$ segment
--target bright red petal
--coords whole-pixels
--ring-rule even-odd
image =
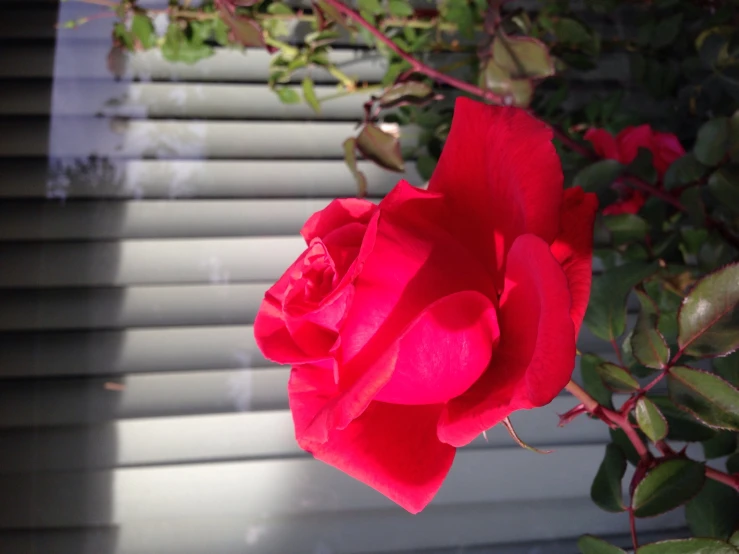
[[[489,368],[467,392],[448,403],[439,422],[438,435],[442,441],[455,446],[463,446],[475,439],[480,433],[498,423],[514,411],[546,405],[561,391],[570,379],[575,359],[575,331],[570,315],[570,297],[566,276],[544,241],[534,235],[523,235],[515,241],[508,255],[504,289],[498,314],[501,333],[501,338]]]
[[[315,237],[323,238],[329,233],[342,226],[357,222],[366,224],[377,209],[376,205],[364,199],[351,198],[333,200],[326,208],[313,214],[306,222],[301,230],[301,234],[308,244]]]
[[[460,97],[456,103],[451,129],[438,164],[429,184],[429,190],[443,193],[451,212],[450,230],[482,260],[501,286],[506,253],[517,236],[531,232],[551,244],[558,232],[563,178],[559,159],[551,142],[552,132],[546,125],[521,109],[491,106]]]
[[[598,155],[603,158],[621,161],[619,150],[619,148],[614,137],[609,132],[604,129],[595,128],[591,128],[584,134],[584,139],[590,142],[593,148]]]
[[[403,406],[373,401],[363,414],[341,430],[331,430],[323,443],[302,440],[302,429],[315,417],[332,393],[333,382],[328,370],[307,366],[292,369],[289,387],[290,403],[299,444],[318,458],[368,485],[391,499],[410,512],[417,513],[427,505],[438,491],[452,464],[456,449],[440,442],[436,435],[436,426],[441,409],[441,405]]]
[[[592,277],[593,226],[598,206],[597,196],[592,193],[585,194],[580,187],[565,189],[564,201],[562,209],[560,234],[551,246],[551,251],[555,258],[561,265],[567,277],[572,301],[570,312],[575,328],[575,334],[579,331],[588,303]]]
[[[616,138],[620,154],[620,161],[624,164],[630,164],[637,157],[640,147],[652,151],[652,131],[650,125],[641,125],[636,127],[628,127],[620,132]]]

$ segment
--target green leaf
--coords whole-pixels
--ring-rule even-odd
[[[514,79],[538,79],[550,76],[555,73],[554,63],[545,44],[533,37],[517,37],[505,36],[500,30],[496,35],[492,45],[492,52],[494,61]]]
[[[316,95],[313,81],[309,77],[305,77],[302,82],[302,86],[303,96],[305,101],[317,114],[321,112],[320,103]]]
[[[732,474],[739,473],[739,451],[738,453],[733,454],[728,458],[726,463],[727,471]]]
[[[674,15],[660,20],[655,27],[651,40],[651,44],[653,48],[658,49],[668,46],[676,39],[681,29],[683,17],[683,13],[678,13]]]
[[[689,184],[698,180],[704,176],[708,168],[697,160],[694,153],[689,152],[671,164],[664,175],[663,182],[665,188],[671,189]]]
[[[165,35],[163,43],[161,47],[162,56],[169,61],[188,63],[192,64],[213,54],[212,48],[205,44],[188,41],[184,31],[176,24],[170,24]]]
[[[590,535],[582,535],[579,539],[577,544],[581,554],[626,554],[626,552],[622,549],[612,545],[597,537]]]
[[[379,15],[383,13],[383,8],[379,0],[358,0],[358,6],[361,11],[364,11],[374,15]]]
[[[606,159],[594,163],[586,167],[577,173],[574,179],[573,185],[582,187],[587,192],[599,192],[603,189],[610,186],[620,175],[624,168],[618,161],[614,160]]]
[[[739,262],[726,266],[704,277],[696,283],[683,302],[678,317],[680,329],[678,339],[679,346],[686,354],[698,357],[709,357],[726,355],[739,348],[739,310],[736,306],[739,302]]]
[[[392,135],[383,131],[378,127],[372,124],[366,124],[357,138],[357,147],[362,154],[382,167],[394,171],[401,172],[405,170],[400,148],[399,140]]]
[[[491,91],[499,96],[508,97],[512,100],[512,104],[521,107],[525,107],[529,105],[533,97],[534,87],[530,79],[515,79],[505,70],[498,65],[494,59],[490,59],[486,64],[480,74],[480,87]]]
[[[642,218],[635,214],[623,213],[625,214],[607,215],[603,217],[603,222],[605,226],[610,232],[614,245],[619,245],[630,242],[643,240],[649,232],[649,224]]]
[[[356,181],[358,190],[358,197],[364,197],[367,195],[367,182],[364,173],[359,170],[357,166],[356,149],[356,138],[350,137],[344,141],[343,145],[345,163],[350,170]]]
[[[727,543],[713,539],[701,538],[692,538],[688,539],[668,540],[641,546],[639,548],[639,554],[737,554],[737,550]]]
[[[614,392],[623,393],[633,392],[639,389],[639,383],[631,376],[627,370],[619,366],[609,362],[603,362],[596,367],[596,370],[606,386]]]
[[[613,268],[593,280],[589,304],[584,320],[589,329],[598,337],[609,341],[614,340],[621,336],[625,330],[626,304],[627,296],[633,287],[656,272],[658,268],[657,264],[630,263],[625,265]]]
[[[399,83],[393,85],[383,92],[378,101],[382,108],[387,108],[405,104],[421,105],[430,100],[433,95],[433,89],[427,83],[419,81],[408,81]]]
[[[149,17],[144,13],[137,12],[133,15],[131,26],[131,31],[139,40],[142,46],[146,49],[156,46],[157,38],[153,24]]]
[[[713,371],[734,386],[739,388],[739,352],[735,352],[727,356],[713,359],[712,362]]]
[[[644,292],[637,290],[636,293],[641,305],[641,310],[631,340],[632,355],[642,364],[653,369],[662,369],[669,360],[670,352],[668,345],[659,330],[659,313],[656,303]]]
[[[737,434],[733,432],[723,430],[716,433],[716,435],[710,439],[702,442],[705,458],[710,459],[720,458],[731,454],[737,450]]]
[[[413,15],[414,11],[410,3],[406,0],[389,0],[388,5],[388,10],[392,16],[401,18],[405,17],[409,17]]]
[[[114,37],[118,39],[127,50],[134,50],[134,35],[126,28],[125,24],[119,22],[114,25],[113,29],[113,33]]]
[[[708,440],[716,435],[716,431],[705,426],[700,423],[688,413],[678,408],[668,397],[660,396],[651,396],[650,398],[658,407],[668,422],[668,439],[678,441],[695,442]]]
[[[728,166],[717,169],[709,178],[708,183],[708,189],[719,202],[734,212],[739,214],[739,169],[735,166]]]
[[[618,428],[616,429],[610,429],[609,434],[614,444],[616,444],[621,450],[627,459],[632,465],[637,466],[640,461],[640,456],[631,442],[622,429]]]
[[[708,166],[715,166],[722,160],[727,150],[729,134],[729,126],[728,119],[723,117],[710,120],[702,125],[699,129],[693,151],[697,160],[702,163]]]
[[[709,373],[682,366],[672,367],[668,375],[668,389],[670,397],[676,405],[692,414],[696,419],[713,428],[739,430],[739,391],[721,378]]]
[[[430,156],[426,155],[423,155],[418,157],[416,161],[416,167],[419,174],[424,181],[428,181],[430,179],[437,164],[437,160]]]
[[[592,484],[591,489],[591,497],[595,504],[605,511],[614,512],[621,512],[625,510],[622,493],[621,482],[626,470],[626,459],[621,449],[616,445],[612,443],[606,446],[605,455]]]
[[[284,87],[280,87],[275,89],[276,94],[282,103],[289,104],[296,104],[300,102],[300,97],[297,91],[292,88]]]
[[[560,18],[553,22],[553,29],[554,33],[557,37],[558,43],[576,47],[590,44],[592,40],[590,33],[582,24],[575,20],[568,18]]]
[[[645,397],[640,397],[636,404],[635,413],[637,422],[640,428],[649,439],[653,442],[657,442],[665,439],[668,429],[666,420],[657,407],[651,400]]]
[[[461,36],[468,39],[474,38],[474,29],[475,21],[473,9],[466,0],[445,0],[441,5],[441,12],[444,18],[450,22],[455,24]]]
[[[637,155],[632,162],[628,164],[627,168],[628,172],[635,175],[652,184],[656,183],[658,176],[654,164],[652,152],[648,149],[644,147],[639,147]]]
[[[734,533],[731,536],[729,540],[730,544],[738,548],[739,550],[739,530]]]
[[[688,459],[670,459],[661,463],[649,471],[634,489],[631,506],[636,517],[649,517],[665,513],[680,506],[695,496],[701,489],[705,480],[705,470],[703,464]]]
[[[611,409],[613,408],[611,391],[605,386],[597,371],[597,367],[604,362],[601,358],[592,354],[582,354],[580,362],[580,367],[583,385],[586,391],[601,405]]]
[[[700,493],[686,505],[686,519],[693,535],[701,537],[708,537],[726,540],[739,525],[739,493],[733,489],[721,483],[708,479]]]

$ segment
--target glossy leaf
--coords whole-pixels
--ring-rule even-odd
[[[577,544],[581,554],[626,554],[626,552],[622,549],[612,545],[597,537],[590,535],[582,535],[579,539]]]
[[[736,213],[739,213],[739,168],[730,166],[726,166],[718,169],[710,175],[708,182],[708,189],[711,193],[720,203]]]
[[[606,387],[597,370],[597,367],[604,362],[601,358],[592,354],[582,354],[580,361],[580,369],[584,388],[599,404],[608,408],[613,408],[612,399],[612,392]]]
[[[641,309],[631,340],[632,355],[642,364],[653,369],[662,369],[669,360],[670,351],[665,339],[659,331],[659,313],[656,304],[646,293],[637,290],[636,293],[641,305]]]
[[[697,282],[683,302],[678,316],[680,329],[678,340],[679,346],[689,355],[700,357],[708,357],[726,355],[739,347],[739,293],[739,264],[734,263],[706,276]]]
[[[486,64],[480,74],[480,86],[500,96],[509,98],[512,105],[524,107],[529,105],[533,96],[534,87],[530,79],[515,79],[505,70],[498,65],[494,59],[490,59]]]
[[[641,397],[637,402],[635,408],[635,417],[640,428],[649,439],[653,442],[657,442],[666,438],[668,429],[666,420],[655,404],[649,399],[645,397]]]
[[[711,120],[703,124],[699,129],[693,151],[697,160],[702,163],[708,166],[715,166],[722,160],[727,150],[729,133],[729,124],[727,118],[720,117]]]
[[[420,81],[407,81],[400,83],[394,84],[383,93],[378,100],[379,103],[382,108],[388,108],[403,104],[423,105],[434,97],[433,90],[427,83]]]
[[[592,484],[591,489],[591,497],[595,503],[603,510],[611,512],[620,512],[625,510],[622,493],[621,482],[625,473],[626,467],[626,460],[622,451],[619,447],[612,443],[606,446],[605,455]]]
[[[727,356],[713,359],[712,364],[714,372],[730,383],[735,387],[739,388],[739,352],[735,352]]]
[[[694,153],[689,152],[671,164],[664,175],[663,182],[665,188],[670,189],[692,183],[703,177],[709,168],[697,160]]]
[[[655,516],[673,510],[694,497],[701,489],[705,480],[705,472],[703,464],[688,459],[671,459],[662,462],[648,472],[635,488],[632,498],[631,506],[636,517],[646,517]]]
[[[695,536],[716,538],[726,541],[739,524],[739,492],[726,485],[707,478],[702,491],[686,505],[686,518],[691,531]]]
[[[372,124],[366,124],[357,138],[356,146],[362,154],[384,168],[395,171],[401,172],[405,169],[398,138],[390,134],[383,131],[378,127]]]
[[[614,160],[607,159],[596,162],[584,168],[575,176],[573,185],[582,187],[587,192],[598,192],[614,183],[614,182],[620,175],[624,168],[620,163]]]
[[[692,538],[686,539],[668,540],[641,546],[639,548],[639,554],[737,554],[737,550],[728,543],[714,539],[702,538]]]
[[[704,455],[706,459],[712,459],[719,458],[730,455],[737,450],[737,433],[725,430],[721,430],[716,433],[714,437],[702,442],[702,446],[704,451]]]
[[[716,435],[716,431],[703,425],[687,412],[678,408],[670,398],[663,396],[650,396],[650,398],[659,409],[668,422],[668,439],[679,441],[693,442],[709,440]]]
[[[626,393],[635,391],[639,389],[639,383],[630,374],[626,369],[610,362],[605,362],[600,364],[595,369],[605,384],[611,391],[619,393]]]
[[[545,44],[533,37],[521,37],[505,36],[502,32],[498,32],[493,40],[492,49],[493,58],[498,65],[514,79],[536,79],[543,78],[553,75],[555,71],[554,63]]]
[[[344,158],[346,164],[354,177],[357,184],[359,197],[365,197],[367,194],[367,182],[364,173],[359,170],[357,166],[356,149],[357,148],[356,139],[352,137],[345,140],[343,144]]]
[[[625,456],[628,462],[635,466],[639,465],[640,457],[630,440],[622,429],[617,428],[615,429],[609,429],[609,434],[612,440],[621,450]]]
[[[711,427],[721,429],[739,430],[739,390],[717,376],[712,374],[687,367],[678,366],[671,368],[668,377],[668,390],[671,398],[675,404],[689,412],[698,420]]]
[[[320,107],[320,103],[316,95],[313,81],[309,77],[305,77],[302,82],[302,86],[303,96],[305,101],[316,113],[320,113],[321,109]]]
[[[602,275],[594,279],[591,290],[590,301],[584,320],[589,329],[597,336],[608,341],[615,340],[623,334],[625,329],[626,307],[626,298],[633,287],[656,272],[658,267],[655,263],[645,264],[636,262],[628,264],[611,269]]]

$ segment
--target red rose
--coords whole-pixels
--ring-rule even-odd
[[[446,146],[426,192],[401,181],[378,206],[359,199],[336,200],[309,219],[302,231],[309,248],[267,293],[255,323],[255,336],[266,357],[293,366],[288,390],[298,443],[303,449],[382,492],[411,512],[418,512],[434,497],[450,467],[456,450],[515,411],[548,404],[569,381],[574,364],[576,336],[587,305],[591,276],[592,230],[597,201],[577,187],[563,192],[561,168],[547,127],[520,109],[488,106],[460,98]]]
[[[597,154],[604,158],[616,160],[625,165],[632,163],[638,154],[639,148],[645,148],[652,153],[653,166],[661,180],[671,164],[684,155],[685,151],[676,136],[672,134],[656,132],[648,125],[642,125],[637,127],[628,127],[618,133],[615,137],[604,129],[592,128],[587,131],[584,138],[590,142]],[[647,200],[641,192],[624,185],[617,183],[616,187],[621,195],[621,199],[603,210],[604,215],[613,215],[627,213],[636,214]]]

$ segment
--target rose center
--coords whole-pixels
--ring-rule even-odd
[[[307,312],[316,308],[324,298],[330,294],[337,284],[338,278],[335,265],[325,245],[319,238],[315,238],[311,243],[301,265],[294,269],[289,281],[283,303],[284,310],[293,315]]]

